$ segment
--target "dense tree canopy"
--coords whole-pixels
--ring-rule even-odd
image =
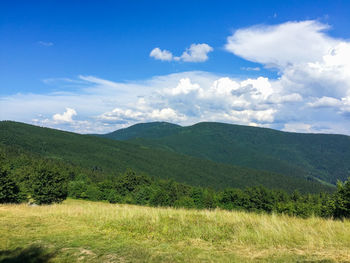
[[[31,192],[32,196],[31,196],[37,204],[46,204],[57,203],[61,202],[66,199],[68,194],[67,187],[68,181],[68,177],[66,173],[60,169],[60,167],[53,165],[49,162],[42,161],[37,164],[30,175]]]
[[[7,171],[2,168],[0,168],[0,203],[16,203],[20,202],[22,198],[19,187],[18,186],[15,181],[11,178]]]
[[[227,188],[223,190],[216,190],[204,187],[192,186],[169,179],[162,179],[135,172],[129,168],[124,174],[110,174],[94,168],[88,169],[73,165],[61,160],[48,159],[11,148],[0,148],[0,203],[14,203],[26,200],[31,200],[38,204],[48,204],[62,201],[68,196],[72,198],[107,201],[111,203],[123,203],[153,206],[169,206],[181,208],[208,209],[218,208],[230,210],[242,210],[262,213],[282,213],[287,215],[304,217],[315,216],[339,218],[350,217],[350,180],[340,183],[335,193],[304,194],[297,191],[290,193],[280,190],[273,190],[261,186],[241,188]]]

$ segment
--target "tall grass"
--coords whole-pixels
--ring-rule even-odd
[[[39,247],[50,253],[52,262],[227,262],[292,262],[325,260],[331,262],[350,262],[350,221],[336,221],[317,218],[302,219],[280,215],[269,215],[240,212],[174,209],[170,208],[154,208],[125,205],[115,205],[98,202],[67,200],[62,204],[56,205],[31,207],[24,204],[18,205],[0,205],[0,259],[15,257],[21,253],[21,249],[27,249],[34,246]]]

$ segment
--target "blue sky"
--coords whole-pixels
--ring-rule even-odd
[[[79,1],[0,1],[0,120],[8,119],[79,132],[107,132],[139,122],[162,120],[187,125],[202,121],[215,121],[268,127],[290,131],[340,133],[350,134],[350,68],[348,60],[350,32],[349,1]]]

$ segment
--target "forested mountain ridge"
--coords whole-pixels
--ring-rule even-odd
[[[126,140],[138,138],[142,138],[155,139],[172,135],[177,133],[181,131],[183,127],[182,126],[166,122],[152,122],[148,123],[141,123],[133,125],[127,128],[120,129],[110,133],[106,134],[99,135],[97,136],[106,137],[111,139],[122,140]]]
[[[157,126],[164,126],[164,123],[154,123],[138,124],[125,129],[115,131],[101,136],[118,140],[125,140],[142,145],[167,149],[175,152],[223,163],[280,173],[293,176],[300,175],[307,177],[317,178],[327,183],[336,184],[337,180],[346,180],[350,175],[350,137],[344,135],[322,134],[310,134],[283,132],[272,129],[210,122],[203,122],[191,126],[174,128],[166,133],[162,134]],[[151,129],[157,130],[157,137],[150,137]],[[146,135],[142,132],[147,129]],[[166,127],[172,127],[168,123]]]
[[[88,169],[101,171],[106,174],[115,175],[124,172],[127,168],[131,168],[138,172],[161,178],[173,179],[179,182],[221,189],[228,187],[244,188],[248,186],[261,185],[274,189],[282,189],[291,192],[297,189],[302,192],[315,192],[330,191],[334,188],[325,186],[314,180],[308,180],[301,176],[288,176],[275,173],[240,167],[227,164],[222,164],[161,149],[155,149],[131,143],[101,138],[95,136],[83,135],[15,122],[3,121],[0,124],[0,147],[14,147],[47,158],[56,159]]]

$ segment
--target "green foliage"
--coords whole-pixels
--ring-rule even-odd
[[[193,198],[192,198],[188,196],[185,196],[181,198],[174,203],[174,206],[177,207],[182,208],[186,208],[190,209],[192,208],[196,208],[196,204],[194,202]]]
[[[323,189],[322,185],[285,176],[226,165],[175,154],[176,158],[163,159],[173,154],[166,151],[159,151],[157,155],[151,155],[158,151],[135,151],[127,152],[125,148],[136,149],[143,149],[132,144],[124,144],[104,139],[44,129],[44,133],[39,135],[47,140],[45,154],[26,150],[35,147],[30,136],[24,138],[21,144],[17,143],[18,138],[11,133],[4,142],[13,144],[7,146],[0,143],[0,167],[6,167],[6,173],[1,172],[2,189],[11,189],[20,196],[30,195],[38,204],[46,204],[62,201],[67,195],[67,190],[70,197],[79,199],[98,200],[106,200],[112,203],[123,203],[153,206],[169,206],[202,209],[210,209],[218,207],[231,210],[242,210],[263,213],[282,213],[294,216],[308,217],[313,215],[317,216],[342,218],[349,217],[349,182],[339,183],[337,192],[333,195],[323,192],[314,194],[304,193],[312,186],[316,186],[317,192]],[[128,169],[122,174],[116,169],[110,169],[101,162],[95,162],[100,158],[110,158],[109,154],[118,152],[106,146],[108,150],[104,153],[105,142],[110,143],[113,147],[124,146],[122,163],[127,158],[130,165],[142,163],[158,165],[159,171],[163,171],[162,175],[149,176],[135,169]],[[192,185],[183,182],[187,180],[176,181],[173,177],[167,176],[169,171],[193,171],[179,178],[187,178]],[[206,184],[199,186],[198,180],[206,180],[209,185],[214,181],[223,186],[215,189],[208,188]],[[285,190],[271,190],[265,186],[286,185]],[[87,165],[80,155],[90,158],[95,157],[95,161]],[[70,149],[69,142],[76,147],[86,147],[78,151]],[[54,153],[70,158],[69,161],[51,155]],[[90,153],[95,146],[100,146],[99,151]],[[60,144],[66,144],[67,150],[60,149]],[[117,157],[111,165],[120,164]],[[42,128],[33,127],[40,132]],[[295,187],[304,184],[304,188]],[[90,140],[94,142],[91,147]],[[157,156],[157,160],[151,159]],[[174,164],[169,160],[175,160]]]
[[[21,195],[20,190],[17,184],[16,183],[10,176],[6,170],[0,168],[0,203],[18,203],[23,200],[23,195]]]
[[[350,137],[342,135],[314,134],[303,134],[283,132],[270,129],[220,123],[205,122],[186,127],[173,126],[169,124],[155,122],[136,125],[104,135],[104,137],[119,140],[126,140],[149,147],[156,147],[200,158],[208,159],[213,161],[273,172],[291,176],[301,176],[313,182],[316,178],[335,185],[338,180],[346,180],[350,166]]]
[[[78,180],[80,181],[70,181],[68,185],[68,188],[69,196],[73,198],[80,199],[86,199],[88,198],[87,191],[87,185],[85,181]]]
[[[60,168],[54,165],[49,162],[41,162],[34,166],[33,170],[30,176],[31,191],[32,197],[37,204],[46,204],[57,203],[61,202],[66,198],[68,193],[67,190],[68,176],[60,170]]]
[[[122,203],[123,201],[122,197],[114,190],[113,190],[109,191],[109,193],[107,199],[109,202],[113,204],[118,203]]]
[[[343,183],[339,182],[338,182],[337,187],[337,191],[334,195],[333,200],[332,206],[333,204],[333,216],[336,218],[349,218],[350,216],[350,176],[347,181]]]
[[[171,135],[179,131],[182,127],[178,125],[165,122],[152,122],[148,123],[136,124],[128,128],[121,129],[111,133],[104,135],[96,135],[98,136],[107,137],[112,139],[121,140],[125,140],[132,139],[140,137],[141,138],[152,138],[152,139]]]
[[[170,202],[168,193],[164,190],[166,189],[157,189],[152,196],[150,200],[150,205],[155,206],[170,206],[171,203]]]
[[[223,189],[227,187],[241,188],[262,185],[268,188],[277,188],[292,192],[295,188],[304,193],[330,192],[336,188],[323,185],[317,181],[310,181],[296,171],[293,176],[252,169],[220,163],[176,153],[177,149],[157,149],[131,143],[112,140],[94,136],[82,135],[14,122],[2,121],[0,125],[0,147],[12,147],[21,152],[28,152],[41,158],[53,159],[75,170],[84,170],[92,181],[97,182],[105,180],[107,176],[114,176],[123,172],[128,168],[132,168],[135,172],[148,174],[158,178],[169,179],[195,186],[211,187],[215,189]],[[179,146],[191,145],[195,142],[201,144],[201,149],[193,148],[205,153],[204,148],[211,149],[220,136],[210,135],[202,137],[199,131],[197,140],[193,134],[185,141],[179,140]],[[222,145],[218,151],[213,151],[214,155],[220,156],[228,150],[230,145],[227,141],[227,148]],[[238,159],[246,153],[238,147],[234,157]],[[163,129],[156,129],[153,137],[164,132]],[[75,176],[79,176],[79,171],[68,176],[76,181]],[[167,130],[171,130],[173,126],[165,125]],[[175,131],[184,129],[175,125]],[[204,126],[203,131],[209,131]],[[170,136],[171,132],[165,132]],[[260,159],[256,156],[251,155],[255,158]],[[198,156],[205,159],[205,156]],[[154,127],[150,130],[154,131]],[[183,152],[187,154],[193,153]]]

